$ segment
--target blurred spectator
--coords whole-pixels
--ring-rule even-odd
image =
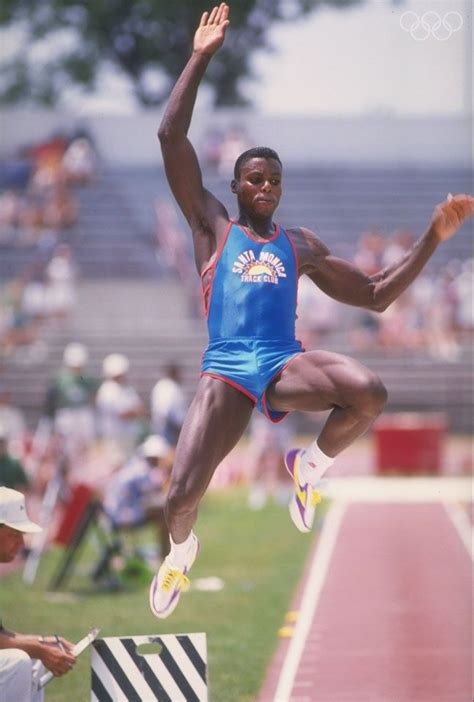
[[[0,425],[0,486],[14,489],[18,489],[24,492],[29,486],[29,482],[22,464],[18,459],[11,455],[8,446],[9,437],[4,427]]]
[[[377,272],[383,267],[382,263],[385,245],[385,241],[383,235],[377,230],[369,230],[364,233],[358,241],[356,253],[354,257],[354,261],[355,265],[365,272],[368,276]]]
[[[164,437],[171,446],[176,446],[179,435],[186,413],[188,405],[182,383],[182,372],[180,367],[173,363],[168,363],[164,370],[164,376],[157,382],[152,390],[151,397],[151,414],[153,431]]]
[[[402,229],[394,233],[386,243],[382,255],[382,267],[388,267],[400,260],[411,247],[414,242],[414,236],[412,232],[406,229]]]
[[[175,207],[171,202],[155,200],[154,207],[156,220],[155,239],[157,247],[156,256],[159,263],[164,264],[168,272],[173,271],[179,280],[186,295],[190,317],[200,317],[200,311],[199,302],[201,298],[198,287],[199,282],[195,275],[195,265],[189,246],[189,241],[180,224]]]
[[[73,259],[72,250],[70,246],[66,244],[60,244],[55,250],[51,259],[46,267],[47,297],[49,313],[54,316],[61,318],[67,318],[72,310],[75,302],[75,289],[77,274],[77,267]]]
[[[62,180],[58,180],[52,188],[43,209],[42,218],[42,223],[44,227],[53,229],[66,229],[71,227],[76,223],[78,216],[78,205],[76,200],[73,195]]]
[[[463,335],[466,333],[472,334],[474,327],[474,257],[462,263],[460,270],[453,281],[453,286],[457,297],[458,303],[455,318],[457,327]]]
[[[147,438],[122,468],[115,472],[107,482],[103,503],[104,511],[111,521],[115,529],[131,528],[138,527],[151,522],[157,526],[157,542],[160,548],[160,555],[163,560],[169,550],[169,538],[164,509],[170,469],[170,447],[161,436],[153,435]]]
[[[457,291],[454,283],[455,275],[453,267],[448,266],[438,273],[434,291],[425,321],[427,347],[433,357],[452,362],[456,361],[459,356],[460,348],[457,337],[456,321],[458,302]]]
[[[103,372],[105,379],[99,388],[96,399],[96,406],[98,414],[98,420],[99,434],[112,449],[116,449],[127,458],[135,447],[143,430],[142,420],[145,415],[145,407],[135,388],[129,382],[127,376],[130,364],[126,356],[118,353],[114,353],[107,356],[103,362]]]
[[[18,445],[25,438],[26,424],[24,416],[22,411],[12,403],[11,394],[4,385],[0,384],[0,427],[3,427],[11,442]]]
[[[89,139],[85,136],[78,136],[71,141],[67,148],[62,160],[62,164],[67,181],[73,185],[84,185],[89,183],[95,179],[97,172],[97,157],[94,149]]]
[[[44,249],[56,241],[60,230],[68,229],[76,223],[79,215],[79,206],[72,190],[74,186],[89,182],[96,169],[96,161],[95,152],[89,139],[83,135],[77,135],[69,145],[66,138],[59,136],[34,145],[27,149],[28,160],[22,159],[21,178],[9,175],[8,169],[2,181],[3,170],[0,166],[0,188],[4,187],[5,191],[0,194],[0,244],[15,244],[19,246],[39,246]]]
[[[61,440],[65,452],[69,459],[73,460],[82,455],[91,445],[95,438],[95,412],[94,407],[98,381],[84,372],[89,356],[87,348],[81,343],[70,343],[65,348],[63,354],[63,365],[52,381],[47,391],[44,411],[44,415],[51,421],[54,432]]]
[[[284,458],[293,437],[293,431],[288,420],[284,423],[271,423],[265,416],[255,412],[252,417],[250,428],[250,440],[248,457],[250,481],[248,500],[248,504],[251,509],[257,510],[264,507],[269,497],[273,498],[278,505],[287,505],[291,492],[291,484],[285,467]]]
[[[202,145],[203,164],[213,170],[217,170],[221,159],[221,151],[223,139],[223,134],[221,130],[217,128],[211,127],[205,133]]]
[[[16,231],[19,225],[22,203],[21,197],[19,193],[12,189],[0,193],[0,243],[15,243]]]
[[[45,320],[48,316],[49,312],[49,308],[47,288],[45,277],[45,269],[44,262],[38,262],[32,266],[28,272],[23,275],[24,285],[22,293],[22,298],[21,307],[23,312],[31,318],[37,321]]]
[[[321,345],[326,337],[337,329],[340,316],[340,307],[337,302],[328,296],[311,282],[307,276],[303,275],[299,278],[298,291],[297,324],[297,335],[305,348],[313,348]]]
[[[243,126],[239,125],[232,125],[225,134],[220,147],[220,156],[218,169],[221,176],[228,178],[229,174],[233,172],[235,161],[241,153],[252,147],[252,143]]]
[[[38,325],[27,310],[23,306],[23,299],[25,286],[22,280],[18,279],[14,279],[7,284],[2,291],[0,299],[0,356],[8,356],[19,346],[26,346],[32,344],[37,340],[38,334]]]
[[[412,302],[412,295],[410,290],[406,290],[389,307],[380,317],[379,336],[378,341],[379,345],[391,349],[404,348],[413,349],[422,348],[424,343],[424,333],[422,327],[422,321],[416,307]]]

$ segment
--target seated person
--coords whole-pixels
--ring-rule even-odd
[[[148,437],[142,445],[138,447],[132,456],[123,467],[113,474],[107,483],[106,492],[103,502],[103,509],[116,529],[140,526],[153,521],[157,526],[157,541],[160,548],[160,556],[163,560],[169,550],[169,536],[165,518],[164,510],[170,466],[170,446],[161,436],[153,435]]]
[[[44,698],[44,691],[38,688],[38,681],[46,668],[56,676],[62,676],[72,669],[76,660],[72,653],[73,645],[70,641],[56,635],[46,637],[30,634],[23,634],[4,628],[0,616],[0,700],[7,702],[42,702]],[[0,486],[0,563],[12,562],[24,545],[24,534],[41,531],[41,527],[30,520],[26,512],[24,496],[20,492]]]

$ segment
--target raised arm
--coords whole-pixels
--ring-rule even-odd
[[[316,236],[307,230],[301,230],[296,238],[297,247],[301,252],[301,272],[306,273],[315,284],[331,297],[341,302],[382,312],[414,281],[440,243],[452,237],[465,221],[474,211],[474,197],[462,194],[454,197],[449,195],[447,200],[435,207],[430,226],[425,233],[398,262],[373,275],[369,276],[350,263],[331,255],[330,251]]]
[[[193,53],[177,82],[171,94],[158,132],[167,176],[171,189],[193,232],[212,230],[216,220],[227,217],[226,208],[203,187],[201,170],[195,151],[187,136],[195,103],[198,88],[211,58],[224,42],[225,32],[229,22],[228,18],[229,8],[224,2],[210,12],[204,12],[194,37]]]

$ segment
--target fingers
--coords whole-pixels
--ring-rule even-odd
[[[61,637],[61,639],[60,639],[63,646],[68,652],[71,652],[73,649],[75,645],[75,644]]]
[[[208,24],[212,24],[215,22],[220,6],[215,6],[212,10],[209,17]]]
[[[220,4],[216,17],[216,22],[217,24],[221,24],[226,20],[227,20],[229,12],[229,6],[224,2]]]
[[[470,195],[466,194],[462,194],[454,195],[454,196],[450,193],[448,193],[447,197],[447,201],[450,202],[473,205],[474,203],[474,197]]]
[[[204,12],[201,18],[200,25],[201,27],[207,25],[214,24],[218,25],[228,21],[229,7],[226,3],[222,3],[219,5],[214,7],[211,12]]]
[[[457,216],[461,221],[474,212],[474,197],[466,194],[452,195],[450,192],[445,203],[445,207],[457,215]]]

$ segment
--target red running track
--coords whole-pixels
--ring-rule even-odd
[[[274,702],[472,702],[471,631],[471,559],[442,504],[351,504],[342,518],[320,595],[292,684],[284,698],[275,696],[290,643],[282,642],[259,699]]]

